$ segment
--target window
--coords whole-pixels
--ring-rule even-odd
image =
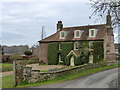
[[[89,43],[89,49],[93,49],[93,42],[91,40]]]
[[[59,50],[61,50],[62,49],[61,44],[60,42],[59,44]]]
[[[74,50],[80,49],[79,48],[79,42],[75,42],[74,45]]]
[[[96,30],[94,29],[89,29],[89,37],[95,37],[96,33]]]
[[[65,39],[65,38],[67,34],[67,32],[65,31],[61,31],[60,34],[60,39]]]
[[[75,30],[74,33],[74,38],[80,38],[83,32],[83,30]]]
[[[61,55],[59,53],[59,62],[63,62]]]

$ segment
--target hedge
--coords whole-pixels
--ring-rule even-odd
[[[58,43],[49,43],[48,46],[48,64],[51,65],[57,65],[58,63]]]
[[[96,63],[102,61],[104,58],[104,53],[103,42],[101,41],[95,41],[97,42],[93,42],[93,63]]]

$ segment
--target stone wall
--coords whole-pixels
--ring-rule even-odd
[[[17,73],[16,76],[17,85],[24,81],[30,83],[42,82],[43,81],[52,79],[60,76],[73,73],[78,72],[89,69],[92,68],[90,69],[95,68],[97,68],[110,65],[117,63],[115,62],[109,62],[105,63],[93,64],[78,66],[70,68],[63,69],[56,71],[46,72],[42,73],[44,72],[40,72],[40,70],[32,70],[32,67],[26,67],[23,65],[19,65],[22,64],[23,64],[21,60],[21,63],[19,62],[16,63],[16,69],[19,70],[15,73]]]

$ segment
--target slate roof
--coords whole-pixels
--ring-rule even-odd
[[[58,31],[50,36],[44,39],[39,41],[40,42],[57,42],[66,41],[70,41],[85,40],[104,40],[105,32],[106,24],[102,24],[98,25],[90,25],[84,26],[70,27],[64,27],[62,30]],[[98,30],[96,36],[97,37],[91,38],[89,36],[89,29],[97,29]],[[74,38],[74,30],[83,30],[83,32],[80,38]],[[68,31],[67,35],[66,35],[65,39],[60,39],[60,31]]]

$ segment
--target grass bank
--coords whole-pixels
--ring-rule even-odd
[[[12,71],[13,69],[13,64],[1,63],[0,64],[0,72],[3,71],[1,72]]]
[[[114,64],[116,65],[106,66],[101,68],[91,69],[83,71],[76,73],[69,74],[62,76],[58,77],[54,79],[49,80],[37,83],[29,84],[24,85],[25,83],[16,87],[17,88],[27,87],[31,87],[35,86],[44,85],[58,83],[63,82],[69,80],[75,79],[76,78],[85,76],[96,73],[102,71],[114,68],[118,67],[118,64]],[[13,75],[7,75],[9,76],[5,76],[1,78],[0,77],[0,81],[2,78],[3,83],[2,81],[2,88],[14,88]]]

